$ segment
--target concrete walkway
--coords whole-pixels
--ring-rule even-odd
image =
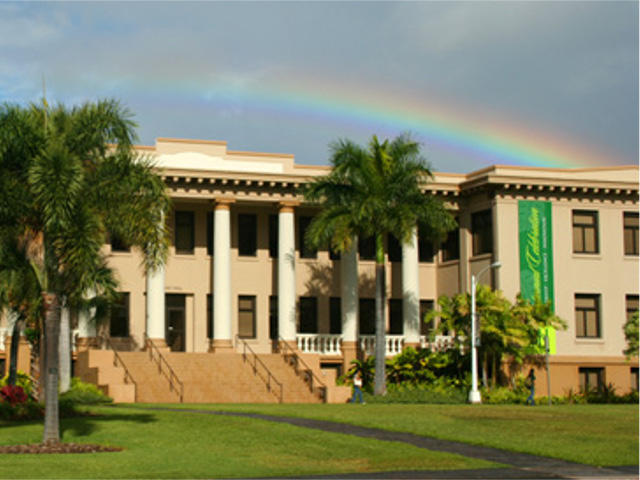
[[[205,410],[190,410],[159,407],[140,407],[145,408],[186,413],[244,417],[289,424],[300,427],[385,441],[401,442],[425,449],[457,454],[467,457],[485,460],[510,466],[509,468],[469,470],[417,471],[402,471],[374,473],[309,476],[303,478],[386,479],[559,479],[586,479],[635,480],[639,478],[637,466],[630,467],[602,468],[551,458],[446,440],[442,440],[418,435],[320,420],[249,413]]]

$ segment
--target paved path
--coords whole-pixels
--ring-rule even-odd
[[[460,442],[444,440],[407,433],[389,431],[375,428],[363,427],[329,421],[238,412],[176,409],[160,407],[139,407],[185,413],[245,417],[287,424],[334,433],[345,434],[385,441],[403,442],[420,448],[457,454],[467,457],[480,459],[507,465],[511,468],[464,470],[390,472],[309,476],[303,478],[386,479],[529,479],[584,479],[635,480],[639,478],[638,467],[601,468],[558,459],[508,451],[490,447],[472,445]]]

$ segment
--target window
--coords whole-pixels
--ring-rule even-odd
[[[330,334],[341,334],[342,332],[341,300],[341,297],[330,297]]]
[[[472,230],[472,255],[478,255],[493,252],[492,213],[490,209],[471,214]]]
[[[277,341],[279,337],[278,318],[278,295],[273,295],[269,297],[269,339]]]
[[[317,297],[300,297],[300,310],[299,333],[318,333],[317,308]]]
[[[359,298],[359,335],[371,335],[375,334],[375,299],[371,298]]]
[[[207,310],[206,309],[207,335],[207,339],[213,339],[213,298],[212,294],[207,294],[206,300],[206,304]]]
[[[208,255],[213,256],[214,252],[214,216],[213,212],[207,212],[206,223],[206,230],[207,252]]]
[[[257,250],[257,216],[254,214],[238,214],[238,238],[239,244],[238,248],[240,256],[256,256]]]
[[[576,338],[600,338],[600,296],[592,294],[575,294]]]
[[[426,226],[421,225],[418,229],[418,246],[419,262],[428,263],[432,263],[434,254],[434,247],[433,240]]]
[[[269,215],[269,256],[272,258],[278,258],[279,224],[277,215],[271,214],[273,215]]]
[[[639,308],[639,295],[626,295],[626,320],[629,320],[634,313],[638,312]]]
[[[448,233],[447,237],[445,241],[442,245],[442,262],[459,259],[460,249],[460,241],[459,229],[457,228]]]
[[[371,236],[366,238],[358,238],[358,248],[360,260],[375,260],[376,254],[376,246],[375,237]]]
[[[194,252],[195,235],[194,212],[192,211],[175,211],[175,246],[177,254],[193,254]]]
[[[241,338],[256,338],[256,297],[252,296],[240,295],[238,298],[238,336]]]
[[[111,252],[130,252],[130,246],[125,243],[117,234],[112,233],[110,236]]]
[[[298,220],[299,246],[300,244],[300,258],[317,258],[317,250],[311,247],[306,240],[305,236],[308,228],[312,220],[312,217],[301,216]]]
[[[599,249],[598,244],[598,217],[597,212],[591,211],[573,210],[573,249],[574,253],[582,253],[593,254],[598,253]]]
[[[434,308],[434,300],[420,300],[420,332],[421,336],[425,336],[428,338],[432,333],[435,327],[433,319],[429,323],[425,322],[425,318],[428,312],[432,311]]]
[[[579,367],[579,372],[580,390],[585,391],[601,390],[604,385],[604,368],[600,367]]]
[[[631,390],[637,392],[639,389],[639,368],[637,367],[631,367],[630,373],[631,375]]]
[[[389,334],[394,335],[403,335],[403,310],[402,299],[389,299]]]
[[[624,251],[625,255],[639,255],[639,216],[637,212],[624,212],[623,220],[624,228]]]
[[[387,238],[388,240],[387,245],[389,261],[392,262],[402,262],[402,248],[399,240],[393,235],[389,234]]]
[[[111,337],[129,337],[129,293],[120,293],[116,302],[111,307],[109,333]]]

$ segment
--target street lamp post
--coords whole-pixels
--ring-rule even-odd
[[[477,404],[481,403],[481,396],[478,389],[477,366],[477,325],[476,302],[476,289],[477,283],[481,275],[489,269],[498,268],[501,266],[501,262],[494,262],[480,271],[477,275],[472,275],[471,280],[471,360],[472,386],[469,395],[469,402],[473,404]]]

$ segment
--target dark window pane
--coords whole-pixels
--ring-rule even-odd
[[[341,297],[330,297],[330,334],[341,334],[342,332],[341,304]]]
[[[120,293],[116,302],[111,306],[110,319],[110,337],[129,337],[129,293]]]
[[[278,340],[279,335],[278,322],[278,296],[269,296],[269,332],[271,340]]]
[[[256,296],[238,296],[238,335],[242,338],[255,338],[256,334],[256,324],[255,319],[256,313],[255,309],[256,301]]]
[[[598,338],[600,334],[599,295],[587,294],[575,294],[575,310],[576,332],[576,337],[589,338]]]
[[[359,252],[360,260],[375,260],[376,252],[375,237],[371,236],[373,237],[361,238],[358,239],[358,248]]]
[[[206,301],[206,311],[207,333],[207,338],[212,340],[213,336],[213,298],[212,294],[207,294]]]
[[[359,333],[362,335],[371,335],[375,334],[375,299],[365,298],[359,298]]]
[[[430,336],[434,328],[434,321],[432,320],[428,323],[425,322],[426,314],[434,309],[434,300],[420,300],[420,334],[423,336]]]
[[[623,217],[624,227],[624,251],[625,255],[639,255],[639,216],[637,212],[625,212]]]
[[[112,234],[110,235],[111,239],[111,251],[114,252],[129,252],[130,250],[130,246],[125,243],[117,234]]]
[[[573,249],[574,253],[598,253],[599,249],[598,242],[598,221],[597,212],[591,211],[574,210],[572,213],[573,231]]]
[[[317,297],[300,297],[300,320],[299,333],[318,333],[317,310]]]
[[[238,237],[239,245],[238,247],[240,256],[256,256],[257,250],[257,216],[254,214],[238,214]]]
[[[493,249],[492,214],[491,210],[484,210],[484,211],[473,213],[471,217],[472,231],[473,255],[478,255],[486,253],[491,253]]]
[[[279,230],[278,216],[273,214],[269,216],[269,254],[271,258],[278,258],[278,240]]]
[[[631,318],[631,316],[639,310],[639,295],[626,295],[626,318],[627,320]]]
[[[580,389],[584,391],[601,390],[604,385],[604,368],[598,367],[591,367],[587,368],[581,367],[583,368],[579,368]]]
[[[402,262],[402,248],[400,243],[398,239],[393,235],[389,233],[388,237],[388,256],[390,262]]]
[[[300,258],[316,258],[317,254],[317,250],[310,247],[305,238],[307,230],[313,218],[302,216],[298,218],[298,227],[300,251]]]
[[[208,255],[213,255],[214,246],[213,248],[214,240],[214,230],[213,232],[214,224],[214,219],[213,212],[207,212],[206,223],[206,230],[207,252]]]
[[[459,239],[459,229],[457,228],[448,233],[446,241],[442,244],[442,262],[459,259],[460,248]]]
[[[194,249],[195,232],[194,229],[194,211],[175,211],[175,243],[176,253],[181,254],[194,254]]]
[[[390,322],[389,327],[389,334],[394,335],[403,335],[403,310],[402,299],[389,299],[389,318]]]
[[[419,258],[419,262],[428,263],[432,263],[434,255],[434,244],[432,239],[426,226],[420,225],[418,231],[418,242]]]

